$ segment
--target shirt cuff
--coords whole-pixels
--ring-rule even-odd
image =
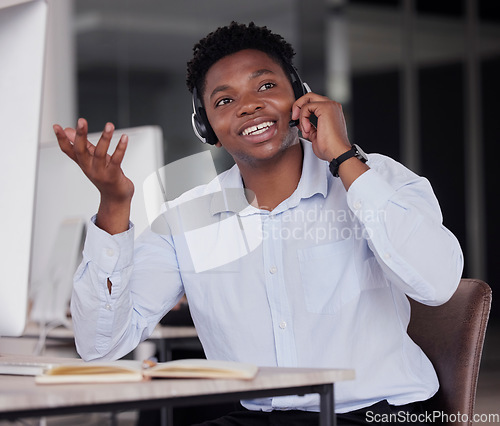
[[[132,222],[129,222],[129,229],[122,233],[111,235],[95,225],[96,216],[93,216],[88,225],[86,238],[83,252],[85,260],[95,262],[101,270],[108,274],[111,274],[116,271],[120,271],[131,264],[133,259],[134,239],[134,226]]]
[[[370,218],[372,219],[379,218],[384,211],[390,198],[393,197],[396,192],[393,187],[374,170],[370,169],[357,178],[351,185],[347,193],[347,201],[350,208],[361,221],[364,222],[363,218]]]

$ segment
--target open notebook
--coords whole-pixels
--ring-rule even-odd
[[[85,362],[66,363],[53,366],[35,377],[35,382],[39,384],[80,383],[121,382],[140,381],[155,378],[207,378],[230,379],[240,379],[251,380],[257,373],[258,369],[255,365],[244,363],[215,360],[197,359],[184,359],[154,364],[128,360],[121,360],[109,362]]]

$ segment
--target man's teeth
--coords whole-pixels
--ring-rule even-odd
[[[254,126],[252,126],[245,129],[242,133],[245,136],[252,134],[250,135],[256,135],[260,134],[264,132],[275,123],[271,122],[265,122]]]

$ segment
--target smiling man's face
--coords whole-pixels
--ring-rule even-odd
[[[295,99],[291,83],[280,65],[263,51],[248,49],[227,56],[215,63],[207,72],[203,97],[208,119],[221,145],[231,154],[238,165],[248,164],[254,166],[275,158],[290,146],[298,142],[298,130],[289,126],[292,105]]]

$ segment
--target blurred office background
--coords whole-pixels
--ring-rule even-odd
[[[498,102],[500,95],[500,8],[497,0],[255,0],[248,2],[228,0],[49,0],[51,10],[42,140],[53,139],[51,128],[53,121],[72,127],[78,115],[87,117],[92,132],[100,131],[106,121],[113,121],[118,128],[155,124],[161,126],[165,141],[165,164],[207,148],[196,139],[191,129],[191,100],[185,84],[185,69],[195,43],[209,32],[234,20],[265,25],[284,36],[296,49],[296,64],[303,78],[315,92],[326,94],[344,104],[351,139],[367,151],[387,154],[430,179],[442,207],[445,225],[457,235],[465,254],[465,277],[482,278],[493,287],[493,307],[487,339],[485,361],[498,367],[499,352],[500,300],[495,293],[500,284],[500,269],[497,264],[500,229],[497,209],[499,193],[496,170],[500,149],[500,124]],[[229,167],[232,160],[221,150],[212,148],[219,171]]]
[[[100,131],[106,121],[113,121],[117,128],[154,124],[161,126],[165,140],[165,162],[168,163],[208,148],[199,143],[191,129],[191,100],[185,84],[186,63],[191,57],[193,45],[209,32],[234,20],[241,22],[255,21],[283,35],[296,49],[296,64],[303,78],[315,91],[329,96],[344,104],[351,139],[369,152],[379,152],[389,155],[430,179],[442,206],[445,223],[458,237],[464,250],[466,262],[464,276],[482,278],[495,287],[500,281],[500,270],[496,264],[496,242],[500,237],[500,226],[497,221],[498,179],[495,174],[500,147],[500,121],[497,117],[497,99],[500,94],[500,9],[496,0],[253,0],[249,2],[225,0],[49,0],[51,10],[42,140],[54,139],[50,126],[54,121],[72,127],[78,115],[89,119],[90,131]],[[221,150],[212,148],[219,170],[229,167],[233,161]],[[500,316],[500,306],[494,302],[493,321]]]

